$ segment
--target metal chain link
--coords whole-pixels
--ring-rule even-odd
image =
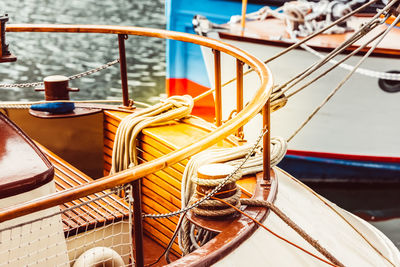
[[[78,79],[92,74],[98,72],[111,66],[117,63],[119,63],[119,59],[115,59],[117,60],[112,61],[93,69],[80,73],[67,77],[71,80]],[[44,85],[44,82],[34,82],[32,83],[26,83],[6,84],[0,84],[0,88],[24,88],[42,86]]]
[[[179,210],[173,212],[162,214],[146,214],[142,217],[147,218],[157,219],[162,218],[167,218],[179,215],[199,206],[201,204],[205,201],[209,199],[217,193],[225,184],[229,182],[234,175],[240,170],[250,157],[256,149],[263,136],[266,134],[267,130],[263,130],[259,136],[258,137],[253,147],[251,148],[246,156],[238,167],[231,173],[217,186],[210,192],[202,198],[196,202]]]
[[[100,71],[109,67],[117,63],[119,63],[119,59],[116,59],[116,60],[109,62],[97,68],[89,70],[85,72],[84,72],[74,75],[68,77],[70,81],[71,80],[78,79]]]
[[[0,88],[22,88],[35,87],[40,86],[44,84],[43,82],[35,82],[31,83],[27,83],[11,84],[0,84]]]

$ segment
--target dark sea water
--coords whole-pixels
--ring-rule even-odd
[[[0,64],[0,83],[14,83],[40,81],[46,76],[58,74],[68,76],[97,67],[118,57],[118,47],[117,36],[113,35],[79,34],[48,34],[26,33],[8,33],[7,38],[11,50],[18,58],[18,64],[12,63]],[[143,1],[125,0],[51,0],[21,0],[17,1],[0,1],[0,14],[9,13],[10,23],[57,23],[80,24],[110,24],[165,28],[164,0],[147,0]],[[400,248],[400,190],[399,186],[321,185],[310,185],[313,189],[340,206],[365,218],[380,229]],[[134,99],[151,103],[157,101],[159,97],[165,90],[165,41],[153,38],[130,37],[126,44],[127,51],[129,90]],[[71,82],[69,86],[81,88],[80,92],[71,94],[72,99],[121,99],[121,93],[119,79],[119,64],[96,74]],[[31,88],[4,89],[0,88],[0,100],[38,100],[43,98],[42,94],[36,92]]]
[[[118,42],[117,35],[93,34],[81,34],[67,33],[63,34],[21,33],[7,33],[7,39],[11,52],[17,56],[18,64],[12,63],[0,64],[0,83],[18,83],[42,81],[44,77],[58,74],[68,76],[91,69],[118,58]],[[137,26],[157,28],[165,28],[164,1],[160,0],[144,1],[122,0],[106,0],[102,1],[88,0],[20,0],[16,1],[0,1],[0,14],[9,13],[9,23],[48,23],[71,24],[96,24]],[[157,96],[165,91],[165,41],[161,39],[130,36],[126,43],[126,52],[128,68],[128,80],[130,95],[137,100],[151,102],[157,101]],[[72,99],[121,99],[119,76],[119,63],[110,68],[78,80],[71,81],[69,86],[80,88],[80,92],[71,94]],[[38,100],[43,98],[43,94],[37,93],[32,88],[16,89],[1,89],[1,100]]]

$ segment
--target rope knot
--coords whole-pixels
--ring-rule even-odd
[[[136,147],[137,141],[137,137],[144,128],[154,125],[160,125],[169,121],[181,119],[190,115],[194,104],[192,97],[188,95],[183,96],[173,96],[167,99],[161,101],[155,105],[131,114],[124,118],[120,123],[116,132],[116,136],[114,141],[111,174],[130,168],[138,164]]]
[[[190,107],[190,111],[193,107],[194,103],[193,98],[189,95],[186,95],[182,96],[173,96],[159,101],[163,104],[170,104],[175,108],[186,107]]]

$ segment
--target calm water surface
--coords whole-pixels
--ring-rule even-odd
[[[0,83],[7,83],[41,81],[45,76],[58,74],[68,76],[97,67],[118,57],[117,37],[113,35],[79,34],[43,34],[27,33],[8,33],[7,38],[11,50],[18,58],[18,64],[0,64]],[[161,28],[165,28],[164,5],[164,0],[141,1],[125,0],[105,0],[101,1],[89,0],[27,0],[23,1],[0,1],[0,13],[7,12],[11,23],[58,23],[81,24],[104,24],[127,25]],[[367,218],[393,240],[400,249],[400,219],[394,219],[400,217],[400,188],[396,187],[347,186],[329,186],[311,185],[315,190],[340,206]],[[151,38],[130,37],[126,44],[127,51],[129,90],[136,100],[151,102],[156,102],[160,94],[164,93],[165,80],[165,42],[159,39]],[[72,93],[72,99],[119,99],[121,96],[119,78],[119,64],[111,68],[79,80],[72,81],[70,85],[81,89],[80,93]],[[42,94],[34,92],[32,88],[25,89],[1,89],[0,100],[38,100],[43,98]]]
[[[18,57],[18,64],[9,63],[0,65],[0,83],[6,83],[42,81],[44,77],[58,74],[68,76],[91,69],[118,58],[118,44],[117,35],[93,34],[79,34],[67,33],[63,34],[21,33],[7,33],[7,41],[10,46],[10,51]],[[9,23],[45,23],[126,25],[159,28],[165,28],[164,1],[160,0],[144,1],[122,0],[106,0],[102,1],[88,0],[27,0],[23,1],[0,1],[0,12],[9,14]],[[130,36],[126,43],[129,87],[130,93],[136,100],[157,101],[150,96],[157,96],[164,92],[165,81],[165,41],[161,39]],[[69,86],[81,88],[81,92],[71,94],[72,99],[120,99],[121,93],[119,79],[119,63],[110,68],[78,80],[71,81]],[[1,100],[31,99],[38,100],[43,98],[43,94],[34,92],[33,87],[23,89],[1,89]]]

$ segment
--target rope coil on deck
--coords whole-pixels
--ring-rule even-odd
[[[219,179],[220,175],[229,176],[229,173],[236,169],[235,167],[224,164],[210,164],[202,166],[198,170],[197,175],[191,178],[194,184],[196,184],[196,191],[189,203],[194,202],[204,196],[207,192],[211,191],[214,187],[219,185],[225,179]],[[209,217],[224,217],[236,213],[236,212],[233,208],[229,207],[215,199],[209,199],[204,201],[199,205],[191,210],[192,212],[197,215]],[[226,184],[219,192],[214,195],[214,197],[222,198],[232,205],[238,208],[240,207],[241,190],[236,186],[236,182],[243,176],[239,170],[227,180]],[[213,173],[210,173],[210,168]]]
[[[181,199],[182,211],[191,210],[199,205],[219,192],[224,185],[229,181],[239,179],[237,178],[231,179],[232,176],[236,176],[239,171],[244,175],[255,173],[262,171],[262,158],[259,145],[258,144],[265,133],[263,131],[258,137],[255,144],[246,144],[238,147],[217,149],[202,152],[192,157],[186,166],[182,179]],[[200,166],[207,164],[224,162],[234,166],[234,171],[225,178],[210,192],[200,199],[194,202],[190,201],[193,194],[195,194],[195,185],[192,181],[192,177],[196,182],[197,172]],[[191,241],[195,238],[191,234],[191,224],[185,217],[182,223],[182,227],[179,232],[179,244],[184,255],[190,252],[198,246]],[[286,141],[280,137],[273,137],[271,140],[271,168],[279,163],[286,153],[287,147]],[[200,243],[205,243],[207,240],[199,240]]]
[[[119,125],[117,130],[113,149],[111,174],[127,169],[130,167],[138,164],[136,144],[137,144],[137,137],[144,128],[155,125],[165,123],[172,120],[178,120],[190,115],[194,104],[193,100],[191,96],[186,95],[184,96],[173,96],[155,105],[131,114],[124,118]]]

